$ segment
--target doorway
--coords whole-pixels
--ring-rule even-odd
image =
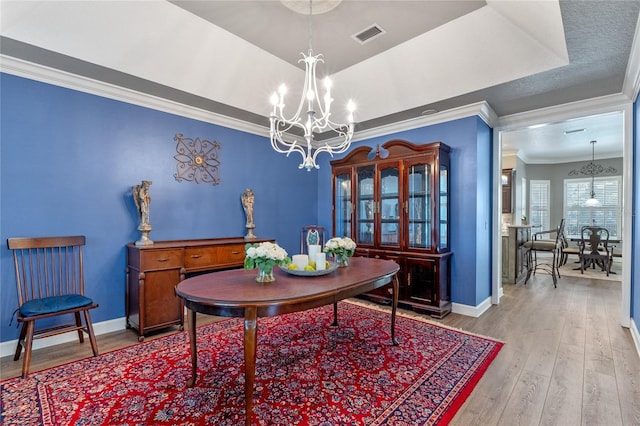
[[[544,164],[587,161],[591,160],[592,152],[588,142],[598,138],[602,151],[597,158],[622,158],[621,181],[621,205],[622,241],[631,241],[631,198],[633,182],[631,173],[632,167],[632,105],[628,104],[597,113],[590,111],[561,111],[560,107],[545,117],[524,114],[516,120],[500,120],[509,123],[496,127],[494,134],[493,160],[494,164],[493,193],[500,194],[503,160],[504,156],[514,156],[523,164],[535,161]],[[502,267],[502,253],[501,234],[503,221],[501,197],[494,197],[494,219],[493,261],[492,303],[498,304],[502,293],[501,271]],[[621,284],[622,295],[620,324],[628,328],[630,324],[630,291],[631,262],[625,260],[622,265]],[[558,224],[565,211],[561,208],[549,219],[551,224],[556,217]],[[524,215],[514,213],[510,219],[519,224]],[[516,189],[515,199],[523,202],[526,198],[518,194]],[[527,176],[517,176],[517,165],[515,182],[524,178],[528,182]],[[562,195],[555,203],[563,203]],[[622,259],[629,258],[625,255],[623,246]],[[515,212],[525,211],[514,207]],[[526,165],[522,174],[526,175]]]

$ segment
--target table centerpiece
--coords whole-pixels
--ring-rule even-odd
[[[255,281],[260,282],[270,282],[275,281],[275,277],[273,273],[273,267],[277,265],[279,266],[288,265],[291,261],[286,251],[276,243],[268,242],[263,242],[255,244],[249,243],[245,245],[245,252],[244,269],[249,270],[257,267],[259,271]]]
[[[326,243],[323,251],[328,254],[334,257],[336,261],[340,267],[344,267],[348,266],[348,258],[353,256],[356,248],[356,244],[351,238],[347,237],[333,237]]]

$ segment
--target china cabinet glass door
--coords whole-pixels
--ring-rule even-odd
[[[407,199],[405,208],[408,219],[407,224],[408,238],[406,239],[408,248],[430,249],[432,245],[431,236],[432,217],[431,192],[432,181],[431,176],[432,172],[430,164],[422,163],[416,164],[409,164],[407,170]]]
[[[374,210],[376,207],[374,193],[375,171],[375,165],[357,167],[356,207],[356,245],[373,245],[375,239]]]
[[[351,223],[352,219],[351,214],[352,207],[351,192],[351,174],[349,170],[347,172],[336,175],[335,180],[335,188],[334,211],[335,225],[334,223],[335,236],[343,237],[346,236],[351,237]]]
[[[439,219],[439,235],[440,239],[439,248],[441,252],[447,251],[449,249],[448,240],[448,228],[449,208],[448,204],[449,194],[448,195],[449,184],[448,167],[444,165],[440,166],[439,202],[440,206]]]
[[[380,195],[379,208],[381,245],[388,246],[399,247],[400,243],[400,195],[400,187],[399,170],[398,166],[395,162],[392,166],[380,166]]]

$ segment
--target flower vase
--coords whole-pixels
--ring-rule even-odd
[[[338,267],[347,267],[348,265],[348,256],[346,255],[340,255],[342,256],[338,256],[337,259]]]
[[[259,282],[271,282],[275,281],[275,277],[273,273],[273,269],[267,272],[265,269],[259,268],[258,269],[258,274],[256,277],[256,281]]]

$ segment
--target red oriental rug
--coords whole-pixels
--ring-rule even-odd
[[[400,346],[392,346],[390,339],[390,314],[382,309],[375,309],[343,301],[339,305],[339,327],[332,327],[332,306],[270,318],[259,319],[254,418],[261,425],[391,425],[445,424],[450,421],[501,348],[501,342],[437,325],[432,322],[398,314],[396,333]],[[184,386],[190,374],[189,336],[182,332],[32,374],[26,379],[15,378],[1,382],[1,423],[8,425],[235,425],[244,424],[243,321],[234,318],[198,327],[198,376],[195,386],[189,389]]]

